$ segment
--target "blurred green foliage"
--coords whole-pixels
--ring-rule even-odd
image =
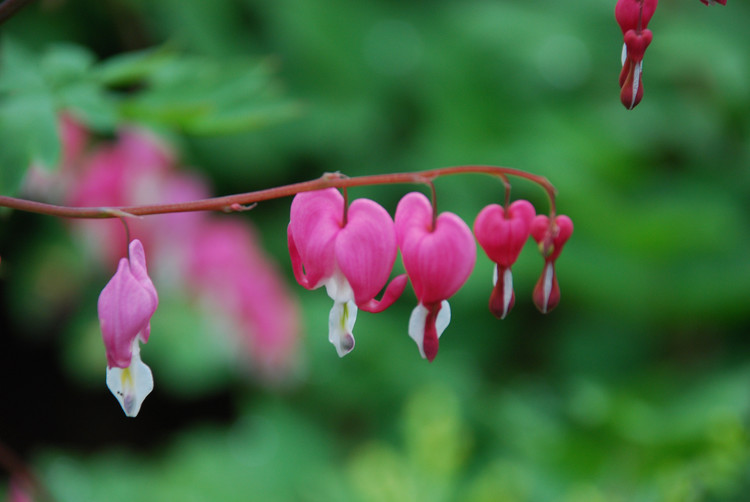
[[[160,425],[148,406],[169,398],[198,406],[200,396],[227,395],[236,407],[229,419],[184,420],[154,445],[116,440],[136,430],[130,422],[109,419],[111,440],[87,447],[50,439],[0,437],[3,442],[29,444],[28,460],[59,501],[119,500],[542,501],[745,501],[750,490],[750,308],[750,103],[750,5],[736,0],[708,9],[696,0],[663,0],[649,26],[655,34],[644,63],[645,98],[632,113],[617,99],[621,34],[613,18],[614,1],[413,1],[111,0],[38,1],[4,25],[0,65],[0,192],[15,192],[30,161],[56,166],[54,111],[69,107],[103,131],[126,120],[159,129],[180,145],[183,160],[209,178],[219,193],[232,193],[317,177],[327,170],[356,175],[475,163],[507,165],[547,176],[559,189],[559,211],[571,216],[577,229],[557,264],[563,302],[546,318],[534,311],[529,298],[542,264],[530,243],[515,268],[516,309],[501,323],[487,312],[492,266],[480,250],[474,275],[451,301],[453,316],[433,365],[421,360],[405,329],[414,298],[410,291],[386,314],[358,316],[356,350],[340,361],[325,336],[329,302],[323,291],[299,291],[306,327],[306,364],[289,387],[270,390],[248,382],[238,361],[178,294],[164,299],[154,319],[153,340],[142,350],[163,393],[149,397],[137,421],[144,432]],[[96,393],[96,406],[121,412],[103,385],[104,357],[96,330],[95,299],[109,272],[88,269],[79,249],[59,223],[5,215],[0,227],[5,324],[0,335],[55,346],[69,382]],[[469,223],[484,205],[501,200],[502,186],[479,176],[436,181],[441,210],[455,211]],[[288,201],[277,201],[249,212],[267,248],[285,266]],[[391,211],[409,187],[370,187],[350,191],[350,197],[373,197]],[[518,180],[512,196],[529,198],[541,213],[547,209],[541,190]],[[100,427],[82,414],[66,427]],[[61,419],[53,408],[45,420]]]

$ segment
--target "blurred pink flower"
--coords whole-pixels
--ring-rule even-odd
[[[33,499],[31,495],[31,491],[21,477],[15,475],[9,480],[8,489],[7,502],[33,502]]]
[[[215,298],[214,306],[221,315],[229,317],[229,324],[237,327],[234,334],[246,349],[258,375],[268,380],[280,380],[292,370],[297,358],[297,344],[299,335],[298,306],[289,294],[284,281],[271,260],[259,247],[249,222],[216,217],[200,212],[148,216],[127,219],[130,234],[138,238],[149,251],[151,269],[159,276],[163,291],[186,289],[194,299]],[[174,203],[210,197],[206,182],[197,175],[178,170],[174,151],[163,141],[143,129],[128,127],[119,132],[115,140],[82,147],[92,141],[82,141],[86,136],[84,129],[67,118],[62,121],[65,158],[72,161],[61,170],[66,188],[65,203],[75,206],[121,206],[156,203]],[[75,228],[87,242],[95,255],[106,264],[116,264],[127,244],[122,222],[115,220],[75,221]]]
[[[204,219],[192,245],[186,273],[186,282],[195,294],[211,301],[219,310],[232,318],[239,329],[237,336],[247,346],[261,377],[274,380],[290,370],[296,360],[299,328],[297,305],[289,295],[274,263],[269,260],[258,244],[258,240],[251,228],[241,221],[234,219],[214,217]]]
[[[438,339],[450,321],[450,309],[447,299],[457,292],[471,274],[476,258],[476,248],[471,230],[461,218],[452,213],[445,212],[433,217],[433,208],[426,196],[416,191],[403,196],[397,207],[395,219],[396,236],[407,274],[412,283],[418,302],[410,317],[409,334],[415,341],[423,358],[433,361],[438,351]]]

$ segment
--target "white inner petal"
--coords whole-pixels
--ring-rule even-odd
[[[451,319],[451,313],[450,306],[447,300],[443,300],[441,303],[441,308],[437,315],[436,324],[436,328],[438,339],[445,330],[449,324]]]
[[[627,48],[626,44],[623,44],[622,52],[621,57],[621,65],[624,66],[627,58]]]
[[[138,339],[134,340],[131,364],[128,368],[107,367],[106,380],[107,386],[120,403],[125,414],[130,417],[136,417],[143,402],[153,389],[154,384],[151,370],[141,359]]]
[[[408,334],[416,343],[422,358],[426,358],[424,351],[423,344],[425,323],[428,310],[420,302],[413,310],[410,316],[408,328]]]
[[[493,270],[493,277],[492,281],[493,287],[497,284],[498,276],[498,266],[499,265],[495,264]]]
[[[552,288],[554,274],[553,267],[551,263],[547,263],[544,270],[543,293],[544,302],[543,307],[543,313],[547,313],[548,304]]]
[[[635,105],[637,97],[637,93],[639,86],[640,79],[642,71],[642,61],[636,64],[634,71],[632,91],[631,105],[630,108],[632,109]]]
[[[424,336],[426,319],[429,312],[427,308],[420,302],[413,310],[410,316],[408,328],[408,334],[416,343],[422,358],[426,358],[424,351]],[[441,307],[436,319],[436,330],[438,338],[440,337],[450,323],[451,315],[450,306],[446,299],[441,302]]]
[[[510,304],[512,300],[513,290],[513,282],[511,270],[510,268],[505,268],[503,276],[503,318],[507,315]]]
[[[348,281],[342,272],[337,267],[331,277],[324,283],[328,296],[336,302],[345,302],[354,300],[354,296],[353,291]]]
[[[353,328],[357,317],[358,309],[356,304],[350,300],[345,302],[335,301],[329,315],[329,340],[336,348],[338,355],[342,357],[350,352],[354,348],[355,342],[353,335]]]

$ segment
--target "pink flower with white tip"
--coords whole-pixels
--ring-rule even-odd
[[[717,3],[722,5],[726,5],[726,0],[699,0],[703,3],[708,6],[713,5]]]
[[[357,199],[346,209],[343,196],[338,190],[332,188],[297,194],[293,200],[288,231],[288,243],[294,275],[298,283],[308,289],[315,289],[324,285],[328,294],[334,301],[329,317],[329,341],[335,346],[341,358],[354,348],[355,341],[352,332],[359,308],[369,312],[381,312],[391,305],[403,291],[408,277],[402,274],[393,279],[386,289],[381,302],[373,298],[387,284],[397,253],[396,240],[393,221],[385,209],[374,201],[367,199]]]
[[[497,204],[492,204],[484,208],[478,215],[474,224],[474,232],[479,243],[487,255],[495,264],[493,276],[493,289],[489,302],[489,309],[497,317],[501,319],[505,317],[514,305],[515,297],[513,289],[511,267],[517,259],[530,234],[531,225],[536,213],[532,204],[524,200],[519,200],[514,202],[505,210]]]
[[[158,305],[158,295],[147,273],[144,249],[140,241],[136,239],[129,244],[129,257],[121,259],[116,273],[101,292],[98,302],[98,315],[107,357],[107,385],[120,403],[126,415],[132,417],[137,415],[144,399],[153,389],[153,378],[150,368],[141,361],[139,343],[148,341],[150,330],[150,320]]]
[[[421,356],[432,362],[436,356],[439,346],[438,340],[450,321],[450,307],[447,299],[457,292],[471,274],[476,258],[476,248],[471,230],[462,219],[453,213],[445,212],[435,217],[432,206],[426,196],[415,191],[403,197],[397,207],[395,219],[396,235],[406,271],[411,281],[419,303],[412,312],[409,322],[409,335],[417,343]]]
[[[622,62],[622,68],[619,79],[619,84],[621,88],[621,101],[627,109],[633,109],[641,100],[643,95],[642,66],[644,54],[653,37],[651,31],[647,29],[647,25],[654,13],[657,6],[658,0],[618,0],[615,9],[615,17],[622,31],[624,38],[624,44],[621,58]]]
[[[562,215],[556,216],[552,222],[546,215],[539,215],[533,220],[531,228],[531,234],[538,245],[541,253],[545,260],[543,272],[535,287],[533,294],[534,303],[541,312],[546,314],[558,305],[560,297],[560,291],[555,272],[555,262],[562,250],[564,245],[573,233],[573,224],[569,217]]]

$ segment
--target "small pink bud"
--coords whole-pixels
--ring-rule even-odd
[[[560,292],[555,272],[555,262],[573,231],[573,224],[569,217],[562,215],[557,216],[551,223],[546,215],[539,215],[534,220],[531,227],[531,233],[538,245],[541,253],[545,260],[545,264],[542,274],[533,291],[533,300],[538,309],[545,314],[555,308],[559,302]]]

